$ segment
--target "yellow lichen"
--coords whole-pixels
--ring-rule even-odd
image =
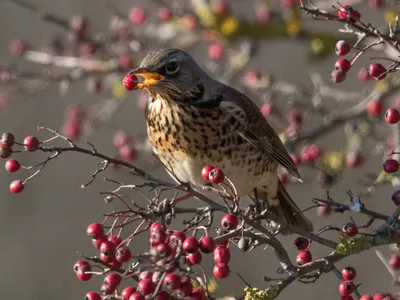
[[[347,237],[340,233],[339,236],[339,241],[338,245],[334,251],[332,252],[340,255],[347,256],[352,254],[356,254],[368,249],[371,248],[374,241],[374,237],[373,236],[361,235],[353,237]]]
[[[279,288],[277,285],[273,285],[264,290],[259,290],[258,288],[254,287],[250,287],[246,286],[244,290],[246,294],[245,296],[245,300],[271,300],[277,297],[279,293]]]

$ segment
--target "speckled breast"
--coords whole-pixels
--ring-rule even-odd
[[[147,131],[155,153],[170,173],[174,175],[181,181],[203,186],[205,182],[201,176],[202,166],[209,165],[221,168],[228,177],[234,182],[239,194],[246,194],[254,188],[268,182],[265,173],[276,170],[276,165],[261,151],[249,143],[234,130],[234,124],[226,118],[226,113],[219,107],[210,109],[193,107],[189,105],[180,105],[176,103],[170,103],[164,100],[153,100],[148,104],[146,116]]]

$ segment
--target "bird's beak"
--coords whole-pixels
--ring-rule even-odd
[[[166,77],[162,75],[154,72],[149,72],[146,68],[140,67],[133,70],[129,73],[144,78],[144,81],[137,84],[137,88],[141,89],[156,85],[159,81],[165,78]]]

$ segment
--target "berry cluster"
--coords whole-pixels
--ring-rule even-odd
[[[118,289],[123,281],[138,274],[138,287],[130,286],[125,287],[120,294],[122,300],[144,300],[147,295],[153,294],[158,300],[166,300],[176,298],[188,298],[194,300],[206,300],[206,291],[193,286],[194,281],[185,270],[184,265],[189,267],[202,264],[202,254],[209,254],[213,252],[215,265],[212,272],[216,278],[227,278],[230,273],[229,263],[231,258],[229,247],[229,239],[217,244],[213,237],[206,235],[198,239],[194,235],[188,236],[185,232],[166,229],[158,222],[153,222],[148,228],[150,236],[149,242],[150,246],[149,251],[143,256],[152,263],[151,267],[138,268],[141,272],[121,274],[112,270],[117,270],[134,259],[128,246],[132,238],[123,239],[118,235],[106,234],[103,224],[93,223],[88,226],[86,231],[95,248],[99,250],[99,259],[112,269],[101,273],[92,271],[91,259],[80,260],[74,264],[74,270],[79,280],[84,281],[90,280],[94,274],[99,275],[105,275],[100,293],[93,291],[87,293],[85,300],[94,300],[101,299],[101,295],[118,294]],[[239,223],[237,215],[227,214],[221,220],[222,232],[227,232],[236,229]]]
[[[218,168],[215,168],[211,166],[204,166],[201,173],[203,179],[210,182],[215,184],[219,184],[223,182],[225,178],[225,176],[222,170]]]
[[[342,82],[346,79],[348,71],[350,70],[352,66],[362,53],[370,47],[366,47],[368,48],[362,49],[354,48],[356,51],[353,56],[349,59],[343,58],[338,59],[335,64],[335,69],[331,72],[332,81],[336,83]],[[363,69],[359,72],[358,77],[360,80],[364,81],[372,77],[377,80],[381,80],[385,78],[387,73],[387,69],[383,65],[379,63],[371,63],[368,69]],[[340,19],[350,23],[354,23],[358,22],[361,16],[359,12],[352,7],[348,5],[341,5],[337,10],[337,15]],[[350,52],[353,47],[345,40],[341,40],[336,43],[335,49],[335,53],[339,56],[345,56],[350,53]]]
[[[294,244],[297,250],[301,252],[297,253],[296,262],[298,265],[302,265],[308,263],[312,261],[312,255],[310,251],[309,250],[310,245],[310,241],[307,239],[303,237],[299,237],[295,239]]]
[[[129,161],[134,160],[137,154],[136,148],[132,145],[132,136],[126,132],[121,130],[118,130],[114,136],[113,140],[113,144],[118,150],[120,155],[124,160],[128,160]]]
[[[10,133],[3,133],[0,140],[0,158],[8,158],[15,152],[19,152],[24,151],[33,152],[37,150],[39,146],[40,142],[36,137],[32,136],[28,136],[24,139],[23,143],[19,143],[15,141],[14,135]],[[12,193],[18,193],[23,192],[26,181],[27,180],[23,181],[18,179],[11,182],[9,188]],[[5,165],[6,171],[11,173],[19,171],[21,167],[21,165],[18,160],[12,159],[8,159]],[[13,150],[13,145],[20,145],[24,146],[24,150],[16,150],[18,151]]]
[[[351,294],[355,291],[356,287],[353,281],[355,279],[356,275],[356,270],[352,267],[347,267],[342,270],[341,274],[344,279],[339,285],[339,291],[341,295],[342,295],[341,300],[352,300]]]

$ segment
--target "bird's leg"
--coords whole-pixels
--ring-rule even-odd
[[[256,214],[259,214],[263,211],[269,207],[264,206],[267,204],[267,203],[263,201],[260,201],[258,197],[258,193],[256,187],[254,190],[254,198],[255,210]]]

